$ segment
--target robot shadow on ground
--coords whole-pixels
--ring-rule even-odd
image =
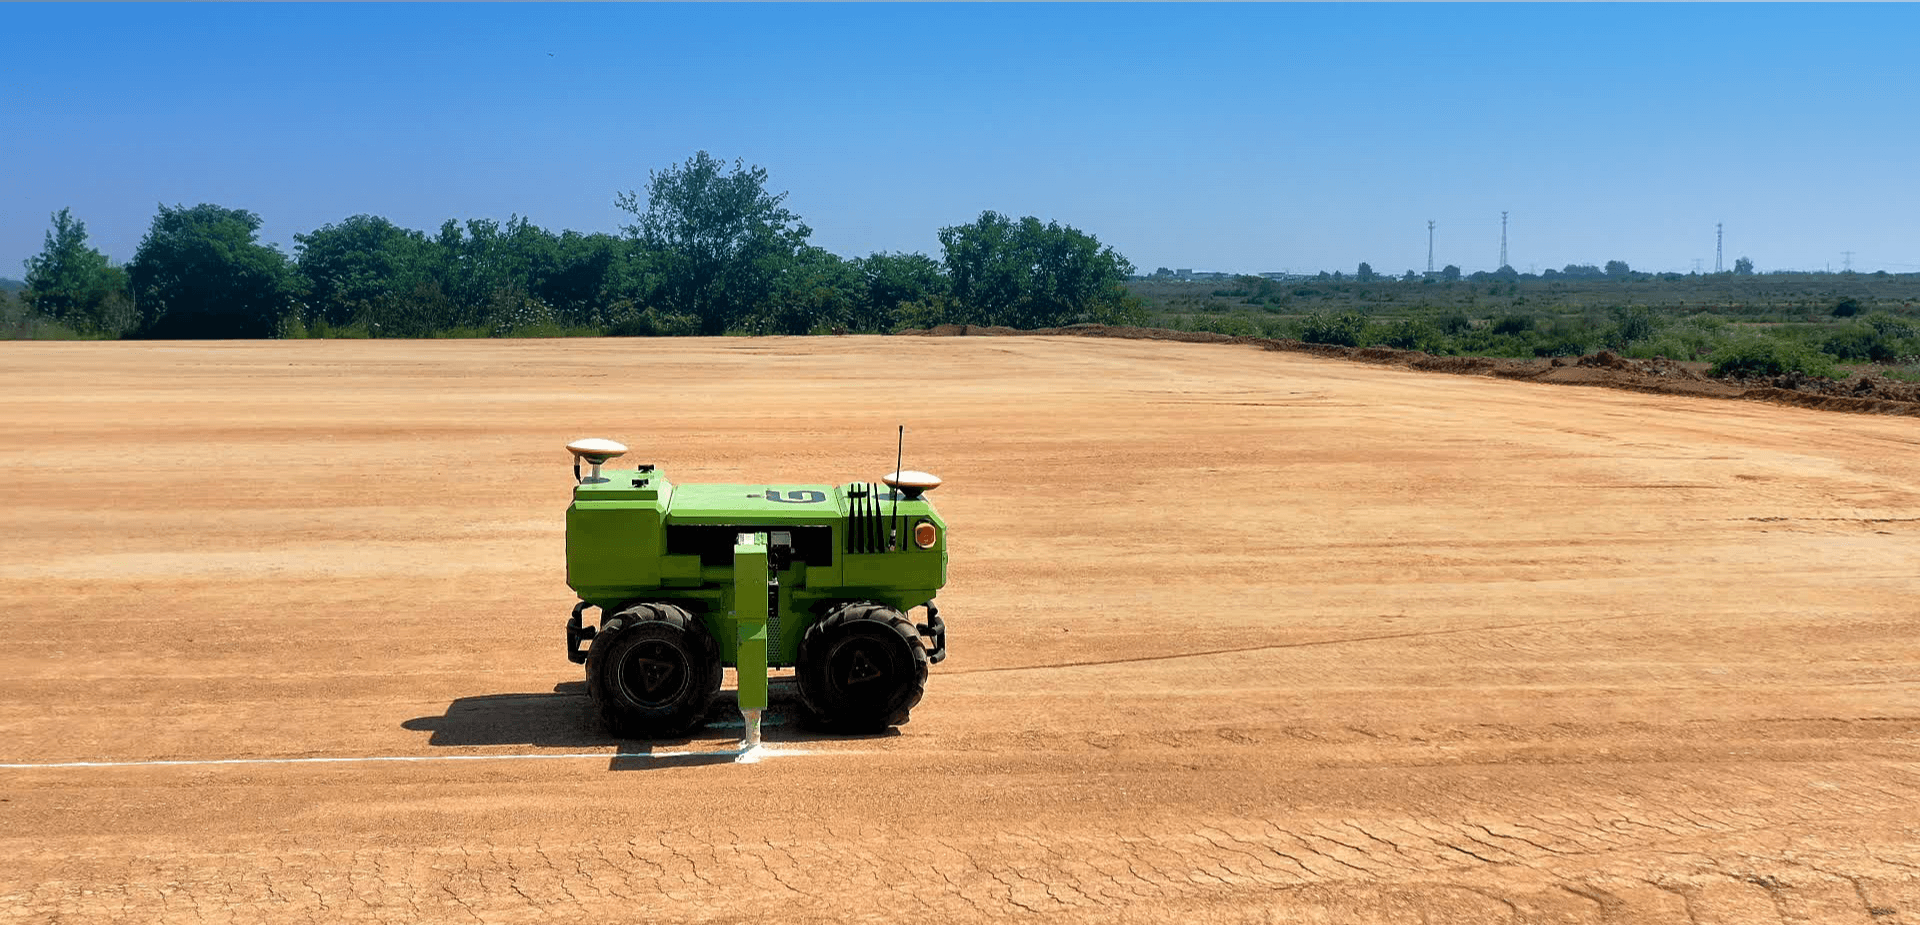
[[[735,690],[721,690],[707,716],[707,724],[683,736],[652,740],[623,739],[606,732],[595,713],[582,680],[558,683],[550,693],[516,693],[477,695],[453,700],[442,715],[419,717],[400,723],[405,730],[430,732],[429,747],[470,747],[527,746],[547,748],[617,748],[610,770],[638,770],[733,762],[743,728]],[[869,735],[822,734],[800,726],[798,695],[791,679],[773,678],[769,686],[769,706],[763,721],[763,742],[774,746],[814,741],[897,737],[895,728]],[[693,747],[689,753],[655,753],[655,747]]]

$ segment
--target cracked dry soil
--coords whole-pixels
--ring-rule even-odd
[[[0,344],[0,763],[589,754],[578,759],[0,769],[0,922],[770,921],[1920,923],[1919,433],[1911,420],[1423,373],[1224,345],[1048,338],[855,338],[653,341]],[[889,471],[895,422],[908,424],[907,463],[948,479],[935,499],[952,524],[952,577],[941,598],[954,652],[899,735],[825,740],[773,725],[769,739],[808,751],[748,766],[672,755],[725,748],[738,729],[712,728],[683,743],[617,743],[597,731],[561,643],[567,439],[612,436],[678,481],[845,481]]]

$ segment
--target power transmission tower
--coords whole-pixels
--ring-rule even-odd
[[[1717,274],[1723,272],[1722,255],[1723,231],[1723,223],[1716,223],[1716,251],[1715,268],[1714,272]]]
[[[1852,250],[1843,251],[1844,264],[1843,262],[1843,272],[1852,273],[1851,264],[1851,259],[1854,253]]]
[[[1429,229],[1429,248],[1426,271],[1430,276],[1434,271],[1433,247],[1435,222],[1430,219],[1428,223]]]
[[[1507,233],[1508,211],[1502,211],[1502,227],[1499,268],[1505,268],[1508,264],[1508,245]]]

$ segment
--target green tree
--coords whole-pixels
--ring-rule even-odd
[[[1461,275],[1461,268],[1456,265],[1449,264],[1444,267],[1441,274],[1444,281],[1451,283],[1459,280]]]
[[[1754,271],[1754,265],[1751,259],[1743,256],[1736,259],[1733,272],[1737,275],[1752,275]]]
[[[809,246],[801,248],[779,278],[777,292],[770,302],[748,318],[745,326],[754,333],[801,335],[849,328],[864,293],[864,281],[858,269],[824,249]]]
[[[422,316],[417,306],[399,304],[414,301],[421,286],[435,283],[429,269],[426,237],[420,232],[400,228],[383,217],[361,214],[295,237],[296,266],[305,286],[306,321],[322,321],[331,326],[345,326],[356,322],[377,326],[382,333],[415,336],[427,334],[444,319]]]
[[[702,334],[719,335],[770,304],[780,277],[804,246],[812,231],[783,206],[787,193],[771,194],[766,191],[767,170],[735,161],[731,167],[702,150],[685,163],[650,173],[645,196],[631,191],[617,195],[616,205],[634,216],[634,222],[622,228],[646,250],[647,301],[668,314],[698,317]]]
[[[942,228],[939,233],[951,296],[966,322],[1031,329],[1082,322],[1139,323],[1145,313],[1122,286],[1133,272],[1131,263],[1092,236],[1071,227],[1027,217],[1016,222],[996,212],[986,211],[972,224]]]
[[[1358,265],[1355,276],[1356,280],[1360,282],[1365,283],[1373,281],[1375,277],[1375,273],[1368,262],[1361,261]]]
[[[916,253],[877,253],[850,262],[864,281],[864,296],[856,308],[849,327],[859,331],[882,332],[891,330],[898,325],[900,305],[925,302],[931,297],[947,295],[948,285],[942,265],[927,255]]]
[[[490,219],[471,219],[463,228],[452,219],[444,222],[434,242],[434,272],[452,307],[449,327],[485,327],[499,335],[524,327],[543,326],[553,321],[551,308],[537,296],[542,271],[555,265],[555,238],[516,214],[503,223]]]
[[[161,205],[128,270],[141,314],[137,335],[160,338],[224,338],[272,336],[291,307],[297,283],[284,254],[255,240],[261,221],[254,213],[204,203],[191,208]]]
[[[617,237],[603,233],[583,234],[567,230],[544,248],[536,270],[535,295],[552,308],[558,321],[566,325],[597,326],[611,323],[606,309],[615,299],[625,247]]]
[[[1610,260],[1605,265],[1604,272],[1606,276],[1616,278],[1625,278],[1631,275],[1631,268],[1625,261],[1617,260]]]
[[[42,253],[25,261],[26,271],[24,300],[33,310],[82,331],[118,336],[132,327],[134,320],[126,291],[126,274],[122,269],[111,266],[107,256],[88,246],[84,222],[72,218],[67,208],[51,215],[53,227],[46,235]]]

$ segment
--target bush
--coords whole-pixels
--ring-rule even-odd
[[[892,330],[929,329],[939,325],[949,323],[950,319],[960,316],[960,312],[947,296],[935,293],[919,300],[899,302],[894,308]]]
[[[608,327],[607,333],[612,336],[694,336],[700,333],[699,320],[693,315],[661,312],[651,306],[643,310],[626,312]]]
[[[1724,323],[1700,323],[1701,315],[1688,321],[1668,327],[1650,340],[1638,342],[1620,352],[1625,356],[1642,359],[1661,357],[1677,360],[1698,360],[1707,358],[1728,340]],[[1718,321],[1707,317],[1710,322]]]
[[[1614,328],[1607,338],[1608,345],[1617,350],[1623,350],[1638,342],[1652,338],[1660,327],[1660,320],[1650,308],[1642,307],[1615,308],[1614,313]]]
[[[1590,319],[1562,317],[1556,319],[1534,331],[1534,337],[1537,342],[1533,349],[1534,356],[1578,356],[1586,354],[1609,339],[1617,331],[1603,328]]]
[[[1457,311],[1438,318],[1437,324],[1440,330],[1450,336],[1457,336],[1472,330],[1472,320],[1465,314]]]
[[[83,335],[69,326],[32,310],[23,300],[16,298],[10,293],[0,292],[0,339],[15,340],[70,340],[83,339]]]
[[[1262,332],[1250,316],[1236,315],[1200,315],[1192,317],[1190,330],[1238,337],[1257,336]]]
[[[1837,326],[1822,342],[1821,347],[1823,351],[1843,360],[1888,363],[1920,352],[1920,337],[1916,337],[1915,328],[1904,320],[1884,313],[1875,313],[1858,322]]]
[[[1503,335],[1493,333],[1490,328],[1480,328],[1455,339],[1448,352],[1463,355],[1473,355],[1511,357],[1530,357],[1535,355],[1536,342],[1531,335]]]
[[[1589,342],[1574,335],[1563,334],[1548,337],[1532,348],[1535,357],[1576,357],[1588,353]]]
[[[1301,340],[1310,343],[1355,347],[1361,346],[1367,327],[1366,317],[1358,312],[1349,311],[1333,315],[1322,313],[1314,313],[1303,320]]]
[[[1405,350],[1417,350],[1432,353],[1436,353],[1444,349],[1447,339],[1440,329],[1428,322],[1420,320],[1403,320],[1386,329],[1377,339],[1379,344]]]
[[[1720,351],[1708,375],[1718,378],[1733,376],[1777,376],[1795,373],[1813,377],[1837,378],[1838,372],[1831,357],[1798,343],[1767,338],[1757,338],[1733,344]]]
[[[1833,317],[1852,317],[1858,315],[1862,310],[1862,306],[1857,299],[1849,297],[1841,299],[1837,302],[1831,312]]]
[[[1857,361],[1882,358],[1874,355],[1883,352],[1878,335],[1871,327],[1863,324],[1848,324],[1838,327],[1822,341],[1821,350],[1842,360]],[[1883,353],[1887,359],[1891,356]]]
[[[492,335],[498,337],[525,336],[552,336],[548,334],[530,332],[552,332],[556,320],[550,306],[538,299],[522,291],[502,289],[495,291],[488,303],[486,314]]]
[[[1520,335],[1530,331],[1535,327],[1536,321],[1531,315],[1511,314],[1502,317],[1494,321],[1491,326],[1491,333],[1498,335]]]
[[[1289,336],[1291,325],[1287,320],[1274,317],[1265,317],[1258,320],[1262,335],[1271,338],[1281,338]]]
[[[1892,339],[1911,339],[1920,334],[1908,320],[1894,316],[1884,312],[1876,312],[1861,319],[1881,337]]]

